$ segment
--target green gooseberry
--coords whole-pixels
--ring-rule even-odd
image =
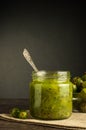
[[[86,71],[82,77],[82,80],[85,81],[86,81]]]
[[[22,110],[19,115],[19,118],[22,119],[27,119],[28,117],[28,112],[26,110]]]
[[[84,88],[86,88],[86,81],[83,81],[82,86]]]
[[[19,108],[13,108],[11,111],[11,116],[17,118],[19,118],[20,110]]]

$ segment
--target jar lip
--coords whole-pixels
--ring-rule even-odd
[[[65,76],[66,77],[70,77],[70,71],[59,70],[53,71],[49,70],[51,71],[47,70],[41,70],[37,72],[33,71],[32,74],[32,76],[42,77],[47,76],[45,77],[52,76],[57,78],[60,77]]]
[[[64,71],[66,70],[40,70],[36,72],[34,71],[31,72],[33,73],[70,73],[70,71],[68,70]]]

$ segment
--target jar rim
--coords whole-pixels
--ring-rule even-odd
[[[70,71],[59,70],[55,71],[43,70],[41,70],[37,72],[33,71],[32,73],[32,77],[45,77],[52,78],[50,77],[56,78],[60,78],[65,77],[66,78],[70,78]]]

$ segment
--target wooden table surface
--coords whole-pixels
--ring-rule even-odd
[[[51,126],[44,126],[37,124],[31,124],[30,122],[30,124],[19,122],[14,122],[6,120],[0,118],[0,130],[77,130],[75,129],[77,128],[74,129],[70,128],[66,127],[68,128],[63,128],[59,126],[55,127]],[[15,99],[17,100],[13,99],[0,99],[0,113],[9,113],[9,110],[14,107],[19,107],[23,109],[28,109],[29,107],[29,103],[28,99]],[[82,129],[77,129],[78,130],[86,130],[86,128],[80,128]]]
[[[31,124],[26,124],[20,123],[12,122],[1,120],[0,121],[0,130],[65,130],[62,128],[55,128],[47,126],[43,126]],[[67,128],[67,130],[68,130],[68,129]]]

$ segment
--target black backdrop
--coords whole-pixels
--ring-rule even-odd
[[[0,4],[0,98],[28,98],[29,96],[29,84],[31,80],[31,76],[32,70],[31,66],[27,63],[22,54],[24,48],[27,48],[29,50],[34,61],[39,70],[68,70],[71,72],[71,76],[82,75],[86,70],[86,60],[85,56],[86,47],[85,49],[86,35],[86,23],[85,16],[86,18],[84,3],[71,3],[52,3],[48,2],[44,3],[43,2],[39,3],[33,3],[20,2],[20,3],[11,1],[13,2],[7,2]]]

